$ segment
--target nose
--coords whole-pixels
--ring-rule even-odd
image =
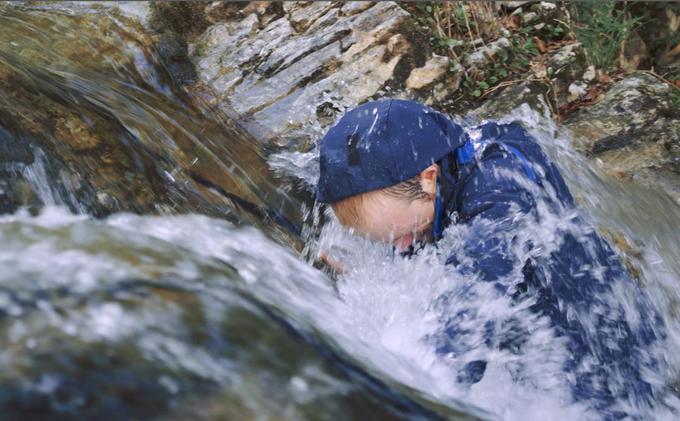
[[[393,242],[393,246],[400,252],[402,252],[406,250],[412,245],[414,238],[414,236],[412,232],[394,240]]]

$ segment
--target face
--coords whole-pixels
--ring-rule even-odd
[[[416,241],[426,241],[430,237],[434,215],[434,200],[422,199],[411,201],[393,197],[381,191],[375,191],[366,194],[360,208],[359,222],[342,224],[353,229],[355,233],[376,241],[390,241],[399,251],[404,251]]]

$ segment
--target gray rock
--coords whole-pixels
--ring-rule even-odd
[[[421,89],[429,86],[441,79],[446,73],[449,67],[449,57],[434,55],[431,59],[427,61],[424,66],[413,70],[406,81],[406,88],[411,89]]]
[[[521,14],[523,24],[524,23],[530,23],[537,19],[538,18],[538,14],[534,12],[529,12],[527,13]]]
[[[525,81],[510,86],[491,97],[476,109],[471,111],[469,114],[481,120],[495,120],[501,118],[522,105],[526,104],[533,109],[538,111],[542,114],[546,112],[546,105],[548,102],[546,96],[551,88],[547,83],[536,81]]]
[[[343,16],[350,16],[361,12],[369,8],[375,4],[375,2],[369,1],[348,1],[341,7],[340,11]]]
[[[201,81],[214,90],[220,106],[231,114],[241,116],[243,125],[266,142],[274,141],[281,146],[293,142],[299,145],[318,137],[322,124],[330,123],[343,110],[381,94],[389,84],[403,86],[413,68],[424,67],[428,51],[422,51],[423,41],[415,43],[413,31],[405,30],[410,15],[394,2],[285,2],[283,6],[284,15],[258,30],[255,17],[248,17],[240,21],[226,21],[211,28],[195,43],[193,56]],[[425,82],[421,76],[418,86],[433,85],[441,75],[431,74],[432,79]]]
[[[501,1],[500,4],[503,8],[509,11],[512,11],[530,4],[534,2],[530,1]]]
[[[646,73],[637,73],[613,85],[600,102],[590,107],[581,109],[564,123],[573,133],[575,146],[586,153],[595,157],[605,170],[611,174],[636,181],[645,185],[664,189],[680,203],[680,112],[671,103],[671,86]]]
[[[464,63],[466,67],[482,67],[491,61],[500,51],[509,49],[511,45],[510,41],[506,38],[499,38],[499,39],[489,44],[485,47],[483,47],[471,54],[465,59]]]
[[[255,111],[280,99],[296,89],[305,85],[307,81],[323,70],[325,65],[332,60],[338,60],[341,54],[339,40],[321,49],[305,56],[293,65],[277,73],[275,78],[263,79],[259,73],[250,73],[230,97],[234,109],[241,114]]]
[[[575,81],[581,81],[585,71],[587,70],[587,62],[584,50],[580,43],[574,43],[565,46],[550,55],[548,61],[546,68],[547,75],[550,79],[553,86],[553,97],[557,107],[564,105],[571,100],[570,95],[569,88]]]
[[[542,1],[536,6],[540,9],[547,10],[555,10],[557,7],[558,6],[554,3]]]
[[[310,2],[307,4],[300,2],[288,2],[284,3],[284,9],[288,15],[288,19],[292,26],[296,28],[296,31],[303,32],[308,28],[318,19],[335,5],[330,1],[317,1],[315,2]]]
[[[573,83],[569,85],[568,90],[569,95],[567,99],[571,102],[586,94],[587,90],[587,84],[583,82],[579,81]]]
[[[594,65],[592,65],[587,68],[582,77],[583,80],[587,82],[592,82],[597,77],[597,73]]]

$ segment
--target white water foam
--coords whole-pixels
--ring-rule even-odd
[[[562,339],[556,338],[548,322],[525,309],[532,302],[525,302],[520,308],[494,292],[486,284],[464,278],[444,265],[444,261],[466,235],[466,228],[454,225],[449,228],[438,249],[427,247],[408,260],[394,255],[389,248],[353,237],[343,230],[329,211],[326,218],[332,222],[324,226],[316,248],[341,261],[347,270],[338,279],[338,289],[345,306],[341,308],[342,318],[347,321],[361,341],[371,344],[373,356],[363,356],[408,385],[427,392],[441,400],[456,399],[471,403],[508,419],[598,419],[599,415],[582,403],[573,403],[563,367],[567,357]],[[597,196],[616,181],[605,176],[571,148],[569,133],[557,127],[549,116],[541,115],[525,105],[499,121],[503,123],[519,120],[539,142],[553,160],[560,166],[576,196],[585,194],[590,201],[585,202],[586,220],[590,219],[597,204]],[[446,309],[452,314],[461,309],[468,309],[474,317],[463,321],[470,335],[463,339],[465,351],[448,360],[437,355],[426,339],[441,329],[440,312],[433,304],[444,291],[453,298]],[[671,261],[665,260],[651,246],[643,275],[651,283],[646,287],[659,312],[664,315],[668,329],[677,332],[677,321],[669,316],[669,296],[679,297],[678,276]],[[539,209],[542,224],[526,224],[521,232],[524,240],[539,239],[538,252],[546,254],[560,246],[560,236],[567,232],[582,236],[584,228],[570,223],[575,215],[570,211],[554,214],[544,207]],[[529,342],[522,356],[490,350],[484,346],[481,334],[486,324],[509,318],[520,319],[520,328],[530,332]],[[318,174],[318,150],[305,154],[279,153],[278,170],[285,171],[285,160],[296,174],[304,174],[307,184],[314,185],[315,179],[309,174]],[[456,383],[457,371],[467,362],[486,358],[489,363],[481,381],[469,387]],[[601,305],[617,303],[624,307],[632,327],[638,323],[634,297],[627,287],[616,287],[612,296]],[[667,409],[660,403],[652,412],[655,419],[671,419],[678,407],[677,398],[669,396],[666,400]],[[649,355],[668,363],[669,370],[675,372],[680,363],[664,349],[648,349]],[[675,373],[644,373],[650,384],[667,384]],[[596,214],[594,224],[621,228],[621,224],[610,220],[612,213]],[[652,416],[646,409],[634,407],[630,402],[618,402],[618,408],[633,414]],[[586,317],[580,319],[593,341],[600,335]],[[393,366],[376,355],[392,354],[405,363],[401,366]],[[529,256],[518,250],[514,260],[521,263]],[[667,344],[678,344],[677,335],[670,331]],[[616,200],[611,200],[610,207],[618,205]],[[625,234],[636,235],[628,229]]]

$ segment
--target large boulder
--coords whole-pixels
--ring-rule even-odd
[[[575,147],[593,157],[611,174],[637,181],[645,185],[662,187],[680,203],[680,110],[673,104],[678,95],[677,89],[649,74],[641,72],[634,74],[627,78],[614,84],[599,103],[580,110],[566,120],[565,124],[573,133]]]

